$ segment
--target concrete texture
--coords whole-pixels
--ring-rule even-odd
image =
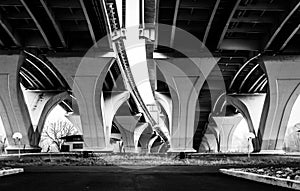
[[[220,173],[221,172],[225,174],[241,178],[245,178],[246,179],[273,185],[278,186],[289,188],[297,190],[300,190],[300,181],[290,180],[264,175],[257,174],[253,173],[245,172],[232,169],[220,169]]]
[[[0,170],[0,177],[3,176],[14,174],[20,173],[25,171],[24,170],[23,168],[14,168],[12,169],[6,169]]]
[[[293,106],[300,92],[300,80],[299,71],[300,67],[299,62],[300,61],[299,57],[285,56],[280,56],[276,57],[264,57],[264,64],[265,70],[268,76],[269,92],[267,96],[262,117],[263,123],[260,124],[261,140],[262,143],[261,148],[263,150],[281,150],[283,147],[284,138],[286,130],[289,117]]]
[[[160,98],[160,103],[168,113],[171,107],[172,114],[168,117],[172,120],[169,124],[171,124],[170,129],[169,128],[171,138],[170,143],[170,148],[167,152],[196,152],[193,148],[193,144],[194,126],[196,105],[200,91],[204,83],[206,78],[214,66],[217,61],[213,58],[205,57],[207,58],[199,58],[191,59],[179,58],[169,59],[168,61],[160,60],[156,60],[157,67],[162,73],[165,79],[156,79],[159,81],[165,81],[168,85],[172,99],[172,106],[167,107],[168,101],[163,104],[162,100]],[[156,94],[156,96],[160,94]]]

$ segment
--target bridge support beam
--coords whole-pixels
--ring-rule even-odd
[[[114,118],[116,113],[122,104],[123,104],[129,99],[130,93],[127,91],[124,92],[113,92],[108,93],[106,94],[110,94],[105,96],[104,103],[105,112],[104,113],[105,120],[106,136],[106,145],[110,145],[110,141],[112,124]]]
[[[24,55],[0,55],[0,66],[1,70],[0,79],[0,113],[6,133],[7,138],[8,142],[8,146],[6,150],[10,153],[11,152],[18,152],[19,148],[18,143],[15,143],[12,137],[15,132],[20,132],[23,137],[21,141],[21,152],[35,152],[40,151],[40,148],[36,147],[35,143],[33,142],[31,138],[33,135],[34,131],[31,123],[29,114],[24,98],[20,85],[19,76],[19,71],[24,59]]]
[[[202,141],[200,145],[198,150],[200,151],[198,152],[218,152],[218,145],[217,140],[215,134],[210,134],[206,133],[202,139]]]
[[[156,60],[157,67],[162,73],[169,87],[172,101],[172,115],[168,117],[172,118],[171,119],[170,134],[171,139],[170,144],[170,148],[167,152],[197,152],[193,148],[193,138],[195,131],[195,114],[198,98],[201,88],[210,72],[217,62],[214,58],[204,57],[206,58],[179,58],[169,59],[168,61],[160,60]],[[164,79],[158,79],[156,80],[164,81]]]
[[[243,118],[241,115],[236,115],[234,116],[218,116],[212,117],[216,123],[217,127],[216,131],[218,135],[219,141],[219,151],[227,152],[231,150],[232,137],[235,130]]]
[[[106,58],[98,57],[91,52],[82,58],[77,57],[55,58],[48,58],[58,70],[66,79],[69,85],[72,89],[78,105],[81,121],[85,146],[85,150],[99,152],[109,152],[113,149],[108,145],[109,139],[105,126],[105,117],[104,113],[105,109],[104,98],[102,93],[102,89],[106,74],[115,58]]]
[[[277,57],[264,57],[264,66],[268,76],[269,92],[267,96],[265,105],[263,113],[262,121],[260,129],[261,143],[261,153],[266,151],[270,152],[282,152],[283,147],[283,143],[289,117],[293,106],[300,93],[300,77],[299,73],[300,69],[300,56],[279,56]]]
[[[34,132],[30,139],[31,143],[35,146],[38,146],[40,141],[41,136],[44,126],[46,120],[48,115],[55,106],[56,106],[62,101],[68,98],[69,98],[69,94],[66,92],[51,93],[35,92],[25,91],[24,94],[25,94],[25,98],[29,112],[30,117],[32,126]]]
[[[265,94],[238,94],[234,95],[227,95],[226,98],[227,104],[233,105],[243,116],[246,120],[249,128],[249,131],[253,133],[257,137],[253,139],[252,140],[253,144],[254,152],[256,152],[260,151],[259,136],[259,128],[264,105],[266,96]]]
[[[137,138],[138,143],[137,141],[136,145],[137,143],[137,147],[139,143],[141,147],[141,152],[144,153],[148,153],[148,150],[149,142],[153,134],[153,131],[150,125],[149,124],[143,129],[141,129],[142,131],[140,135],[138,133]]]
[[[149,125],[144,123],[139,123],[139,120],[140,116],[136,116],[138,115],[134,116],[116,116],[116,124],[118,124],[118,127],[121,133],[123,143],[125,152],[134,152],[132,153],[138,152],[137,147],[138,144],[137,143],[140,133],[136,133],[137,131],[135,130],[139,129],[141,130],[147,127],[144,125]]]

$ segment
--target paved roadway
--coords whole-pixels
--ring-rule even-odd
[[[213,191],[211,190],[230,191],[274,191],[278,190],[283,191],[287,189],[250,181],[229,176],[218,173],[218,167],[198,167],[188,166],[158,167],[147,169],[131,169],[116,167],[94,167],[96,166],[76,167],[59,166],[53,167],[43,167],[24,167],[24,173],[4,177],[0,177],[0,191],[20,191],[24,190],[33,191],[87,191],[114,190],[118,191],[127,190],[153,190],[157,191],[162,190],[170,190],[174,191],[178,190]]]

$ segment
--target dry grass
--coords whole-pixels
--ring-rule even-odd
[[[8,160],[0,160],[0,166],[59,166],[63,165],[68,166],[89,166],[93,165],[98,166],[109,166],[113,165],[122,166],[153,166],[164,165],[168,166],[171,165],[175,166],[180,165],[211,166],[220,166],[224,165],[233,166],[253,166],[257,165],[262,166],[277,166],[300,165],[300,158],[296,157],[292,158],[291,157],[277,156],[258,156],[249,158],[242,156],[205,156],[189,159],[180,160],[177,156],[171,155],[149,155],[127,154],[118,155],[116,154],[97,154],[84,159],[83,156],[79,155],[71,156],[27,156],[20,159],[16,158]]]

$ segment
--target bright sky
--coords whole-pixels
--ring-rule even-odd
[[[45,125],[48,123],[54,122],[59,120],[64,121],[68,121],[68,120],[65,116],[66,112],[61,106],[57,105],[49,114],[46,120]],[[6,136],[2,120],[1,115],[0,118],[0,141],[3,137],[7,137]]]
[[[248,142],[249,128],[246,120],[243,118],[240,122],[236,128],[236,129],[233,133],[232,142],[232,146],[231,148],[233,152],[247,152],[248,150]],[[251,143],[250,146],[250,151],[253,151],[253,147]]]
[[[292,108],[290,117],[289,118],[289,122],[288,120],[286,135],[290,134],[294,129],[292,127],[296,125],[298,123],[300,123],[299,117],[300,111],[300,95],[296,100]]]

